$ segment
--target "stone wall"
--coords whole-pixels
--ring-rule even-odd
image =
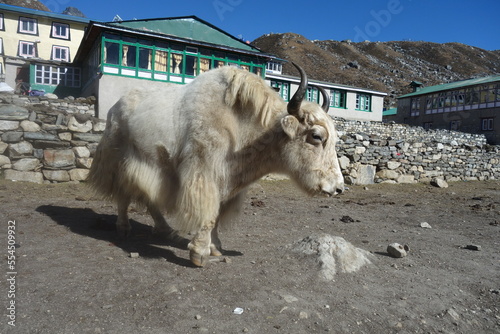
[[[500,179],[500,146],[487,145],[485,136],[440,130],[427,131],[419,127],[409,127],[404,125],[354,121],[335,119],[339,135],[338,153],[347,184],[368,184],[376,182],[425,182],[437,177],[448,181],[469,180]],[[46,97],[31,97],[3,94],[0,99],[0,169],[4,179],[37,182],[54,182],[81,181],[85,180],[92,162],[96,147],[105,128],[105,122],[94,117],[94,100],[82,98],[50,99]]]
[[[500,179],[500,146],[490,146],[483,135],[472,134],[442,130],[435,130],[427,131],[420,127],[410,127],[405,125],[341,120],[337,119],[336,123],[340,138],[338,148],[341,167],[346,179],[346,183],[353,184],[367,184],[375,182],[395,182],[402,183],[427,182],[435,178],[440,178],[447,181]]]
[[[93,117],[95,100],[84,98],[51,99],[46,97],[33,97],[2,94],[0,98],[0,165],[4,178],[11,180],[37,182],[55,182],[82,181],[86,179],[97,144],[105,127],[105,122]]]

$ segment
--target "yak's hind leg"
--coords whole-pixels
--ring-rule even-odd
[[[222,245],[220,239],[219,240],[218,227],[219,223],[217,222],[214,228],[212,229],[211,234],[210,254],[212,256],[222,256]]]
[[[131,227],[129,220],[127,210],[128,212],[128,207],[131,201],[129,196],[121,196],[117,201],[117,205],[118,217],[116,223],[116,227],[119,237],[127,237],[130,235]]]
[[[169,226],[160,210],[159,211],[158,207],[152,204],[148,204],[148,210],[154,220],[154,224],[153,233],[160,235],[164,237],[175,245],[186,249],[189,242],[189,240],[178,235],[178,232],[173,229]]]

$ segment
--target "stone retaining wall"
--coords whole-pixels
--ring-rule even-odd
[[[437,177],[448,181],[467,180],[487,180],[500,178],[500,146],[487,145],[485,136],[440,130],[428,131],[418,127],[410,127],[403,125],[372,122],[349,121],[337,119],[336,123],[340,138],[338,146],[341,167],[348,184],[369,184],[375,182],[425,182]],[[96,147],[105,128],[105,121],[93,117],[95,100],[82,98],[75,99],[53,100],[43,97],[28,97],[4,94],[0,98],[0,168],[4,178],[11,180],[38,182],[54,182],[81,181],[85,180],[92,162]]]
[[[341,167],[346,179],[346,183],[355,184],[367,184],[375,182],[395,182],[402,183],[427,182],[434,178],[441,178],[448,181],[500,179],[500,146],[490,146],[483,135],[472,134],[442,130],[435,130],[427,131],[420,127],[414,127],[398,124],[336,120],[337,128],[340,138],[338,148]]]
[[[56,182],[81,181],[85,180],[92,162],[92,158],[105,126],[105,121],[93,117],[95,100],[83,98],[67,98],[63,100],[3,94],[0,98],[0,165],[5,179],[40,183],[45,182]]]

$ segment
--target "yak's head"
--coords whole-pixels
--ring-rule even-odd
[[[281,125],[287,137],[281,154],[287,170],[300,187],[310,194],[322,194],[330,196],[340,193],[344,190],[344,179],[340,167],[336,151],[336,144],[338,139],[333,120],[327,113],[330,101],[329,97],[323,88],[317,87],[323,95],[323,106],[303,100],[309,84],[304,70],[297,65],[292,63],[299,71],[301,75],[301,84],[287,106],[288,114],[281,121]]]

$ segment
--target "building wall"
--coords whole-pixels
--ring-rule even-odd
[[[336,108],[330,107],[329,114],[333,116],[351,120],[370,121],[375,121],[382,122],[383,102],[383,96],[371,95],[371,111],[364,111],[356,110],[356,92],[347,92],[346,103],[346,108]]]
[[[158,81],[144,80],[117,76],[103,75],[99,80],[95,80],[93,84],[87,87],[87,89],[83,92],[82,96],[90,96],[92,95],[97,97],[96,115],[95,116],[101,119],[106,119],[110,108],[122,97],[128,93],[132,89],[144,87],[148,87],[152,89],[155,87],[167,87],[170,85],[179,85],[177,84]]]

